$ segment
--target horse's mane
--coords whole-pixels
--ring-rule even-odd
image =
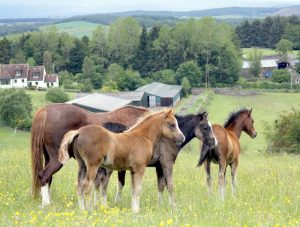
[[[166,110],[162,110],[160,111],[152,112],[148,111],[150,112],[145,112],[142,116],[138,118],[135,124],[127,130],[123,132],[127,132],[131,131],[137,127],[143,122],[147,119],[148,119],[153,116],[156,115],[166,112]]]
[[[143,110],[148,110],[146,108],[139,106],[127,105],[122,107],[121,107],[115,110],[113,111],[115,111],[126,108],[138,109]]]
[[[248,109],[244,108],[241,109],[235,112],[230,113],[230,114],[228,118],[225,122],[224,124],[224,128],[226,128],[239,117],[240,114],[248,111]]]
[[[176,114],[175,116],[177,120],[177,121],[179,125],[179,122],[185,121],[185,122],[190,120],[196,116],[193,114],[189,114],[184,116],[180,115],[178,115]]]

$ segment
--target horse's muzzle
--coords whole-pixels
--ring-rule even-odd
[[[180,145],[185,141],[185,137],[183,134],[179,136],[180,137],[176,139],[176,145]]]
[[[252,134],[252,138],[256,138],[257,134],[257,132],[255,132]]]

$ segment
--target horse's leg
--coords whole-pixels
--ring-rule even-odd
[[[238,165],[238,160],[237,160],[231,164],[231,168],[232,184],[232,194],[235,195],[236,195],[236,172]]]
[[[204,166],[207,176],[206,182],[207,184],[209,193],[211,193],[212,189],[212,184],[211,171],[210,167],[211,161],[207,159],[204,162]]]
[[[41,186],[42,205],[42,207],[44,207],[50,204],[50,186],[52,181],[52,177],[50,177],[49,181],[44,185]],[[47,166],[49,162],[50,158],[47,151],[45,147],[43,149],[44,159],[45,157],[45,162],[44,166]]]
[[[126,171],[118,171],[118,183],[117,190],[115,198],[115,202],[119,202],[121,199],[122,190],[125,184],[125,181]]]
[[[158,200],[159,204],[162,204],[163,198],[163,193],[166,182],[165,176],[164,176],[162,168],[160,163],[158,162],[156,166],[157,183],[158,191]]]
[[[146,166],[140,168],[135,171],[131,171],[131,178],[132,196],[132,205],[131,205],[133,213],[137,213],[140,211],[139,204],[140,199],[140,195],[142,188],[142,180],[145,170]]]
[[[113,172],[113,170],[107,169],[106,170],[106,174],[102,180],[100,184],[100,188],[102,196],[101,204],[105,206],[107,206],[107,188],[110,177]]]
[[[169,161],[166,165],[162,164],[163,172],[166,179],[166,183],[167,189],[169,193],[169,204],[174,207],[176,207],[175,196],[174,198],[173,187],[173,168],[174,162]]]
[[[99,202],[99,197],[100,193],[99,191],[102,178],[104,177],[106,173],[106,169],[102,167],[99,167],[95,180],[94,185],[94,205],[97,205],[98,200]]]
[[[226,160],[220,159],[219,164],[219,189],[220,195],[222,200],[224,200],[225,186],[225,176],[226,164]]]
[[[89,211],[90,210],[92,206],[90,205],[92,204],[91,200],[92,200],[91,196],[92,188],[94,184],[95,180],[98,170],[99,167],[96,165],[87,164],[87,173],[84,180],[83,184],[84,188],[84,194],[86,202],[86,207]],[[101,159],[101,161],[100,164],[102,161]]]
[[[86,172],[87,172],[86,166],[83,161],[82,159],[77,159],[78,163],[79,171],[78,170],[77,185],[77,189],[78,201],[79,207],[82,211],[83,210],[85,209],[84,198],[84,180],[86,176]]]

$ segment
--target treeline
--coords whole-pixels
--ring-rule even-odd
[[[241,43],[241,47],[246,47],[244,48],[250,47],[275,48],[276,44],[282,39],[286,39],[293,43],[293,49],[300,50],[300,17],[295,16],[287,17],[282,17],[276,16],[278,17],[267,17],[263,20],[257,20],[250,22],[247,20],[240,25],[236,27],[236,33],[239,38]]]
[[[39,29],[40,24],[8,24],[10,25],[7,24],[0,26],[0,37],[3,36],[9,35],[10,34],[14,34],[28,32],[38,31]]]
[[[60,72],[61,81],[65,87],[81,85],[84,89],[91,88],[97,89],[104,88],[110,90],[132,90],[144,83],[157,81],[180,84],[185,76],[191,86],[203,86],[203,83],[223,83],[234,84],[238,79],[241,67],[239,45],[233,29],[228,24],[217,23],[213,18],[206,18],[199,20],[192,19],[179,22],[172,26],[167,25],[155,26],[150,29],[141,26],[136,19],[130,17],[122,19],[118,19],[108,27],[98,26],[91,37],[75,38],[66,33],[58,33],[54,26],[43,31],[25,34],[16,40],[9,40],[5,38],[0,42],[0,63],[22,63],[27,62],[32,65],[45,65],[47,73]]]

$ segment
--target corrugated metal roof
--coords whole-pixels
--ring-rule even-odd
[[[68,102],[67,103],[80,105],[81,106],[87,107],[100,110],[103,111],[112,111],[122,107],[129,104],[132,101],[104,95],[96,93],[90,95],[75,99]]]
[[[127,92],[115,92],[105,93],[101,93],[101,94],[110,96],[124,99],[134,101],[140,101],[142,98],[144,94],[144,92],[142,91],[129,91]]]
[[[180,85],[169,85],[156,82],[155,82],[148,84],[138,88],[136,91],[141,91],[146,92],[153,95],[161,97],[174,97],[182,88],[182,86]]]
[[[277,61],[276,63],[277,59],[262,59],[261,62],[261,68],[277,68],[278,66]],[[243,61],[243,65],[242,68],[245,69],[250,68],[250,62],[248,61]]]

